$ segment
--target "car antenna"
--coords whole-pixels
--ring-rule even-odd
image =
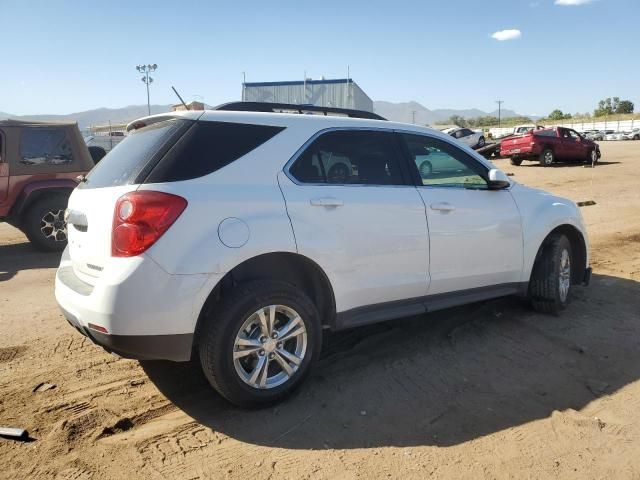
[[[185,108],[187,110],[189,110],[189,108],[187,104],[184,101],[178,92],[175,88],[176,87],[171,86],[171,87],[176,95],[179,99],[182,104]]]

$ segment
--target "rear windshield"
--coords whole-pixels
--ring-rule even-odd
[[[100,161],[87,176],[86,181],[80,184],[80,188],[97,188],[119,186],[134,183],[148,164],[158,155],[162,153],[163,148],[183,132],[193,122],[181,119],[173,119],[159,122],[132,132]]]

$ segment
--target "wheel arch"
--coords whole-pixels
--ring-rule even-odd
[[[255,280],[265,280],[270,279],[284,281],[299,287],[306,292],[319,310],[322,321],[322,326],[331,328],[335,325],[336,309],[335,298],[332,286],[326,274],[318,264],[306,256],[290,252],[272,252],[258,255],[243,261],[225,274],[216,284],[205,300],[197,319],[194,338],[194,347],[197,347],[199,330],[225,293],[238,284]]]
[[[546,143],[542,145],[542,148],[541,153],[544,153],[545,150],[551,150],[554,154],[555,156],[555,151],[552,144]]]
[[[567,237],[571,245],[572,255],[571,260],[574,267],[571,270],[572,276],[571,280],[573,284],[581,284],[583,281],[587,264],[587,246],[586,241],[582,233],[574,226],[570,224],[561,224],[549,232],[545,237],[541,243],[536,254],[532,267],[529,273],[529,279],[533,273],[533,267],[541,256],[544,249],[551,237],[556,234],[561,234]]]
[[[26,186],[18,196],[9,214],[11,221],[17,225],[22,223],[21,218],[35,203],[48,196],[53,195],[59,195],[69,197],[73,190],[78,184],[71,180],[65,181],[46,181],[33,183]]]

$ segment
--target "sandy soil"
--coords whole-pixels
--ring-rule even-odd
[[[0,224],[0,425],[26,427],[34,440],[26,443],[0,439],[0,478],[118,479],[123,478],[313,478],[578,478],[640,478],[640,142],[602,143],[603,163],[595,169],[567,165],[544,169],[530,162],[515,168],[503,159],[495,162],[519,181],[568,196],[576,201],[594,199],[598,204],[582,210],[591,235],[594,277],[590,288],[577,288],[571,307],[560,317],[538,315],[514,299],[503,299],[333,335],[325,354],[311,378],[294,397],[274,408],[258,411],[241,411],[224,402],[208,387],[196,365],[123,360],[106,353],[76,333],[57,312],[52,289],[57,256],[36,253],[17,230]],[[47,391],[41,383],[56,385]]]

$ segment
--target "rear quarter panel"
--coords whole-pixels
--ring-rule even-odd
[[[148,254],[168,272],[174,274],[215,273],[226,273],[244,261],[264,253],[279,252],[297,252],[295,238],[282,193],[277,182],[277,176],[289,159],[317,129],[302,125],[289,127],[257,149],[238,160],[209,175],[191,180],[177,182],[141,185],[140,189],[162,191],[182,196],[188,201],[188,206],[172,227],[149,249]],[[232,219],[236,223],[245,223],[248,233],[245,244],[231,247],[222,242],[220,226],[225,219]]]

